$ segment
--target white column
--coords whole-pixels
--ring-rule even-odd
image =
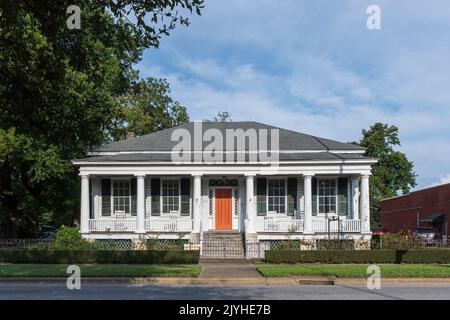
[[[359,193],[359,184],[360,180],[359,177],[352,177],[351,182],[352,202],[352,219],[358,220],[359,218]]]
[[[313,233],[312,226],[312,175],[304,175],[304,201],[305,205],[304,212],[304,233]]]
[[[370,232],[370,211],[369,188],[369,175],[362,175],[361,178],[360,203],[361,225],[361,231],[362,233],[366,233]]]
[[[137,214],[136,233],[145,233],[145,175],[136,175],[137,183],[137,200],[136,198],[137,206]]]
[[[193,192],[193,233],[200,233],[201,225],[201,175],[194,175]]]
[[[256,232],[255,224],[256,216],[255,218],[254,196],[254,176],[252,175],[247,175],[246,178],[246,208],[247,222],[247,226],[246,233],[251,234],[255,234]]]
[[[89,205],[90,207],[89,200],[89,176],[87,175],[81,175],[81,190],[80,221],[80,229],[81,233],[89,233]]]

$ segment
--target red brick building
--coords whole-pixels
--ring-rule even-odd
[[[448,221],[450,221],[450,184],[444,184],[412,192],[410,194],[387,199],[381,201],[381,220],[382,228],[387,229],[388,232],[392,232],[409,231],[413,232],[418,228],[427,228],[432,227],[438,232],[443,235],[448,235]]]

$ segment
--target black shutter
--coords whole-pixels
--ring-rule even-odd
[[[181,179],[180,180],[181,199],[180,210],[180,214],[183,216],[189,216],[190,214],[190,184],[191,182],[189,178],[183,178]]]
[[[297,209],[297,179],[295,178],[288,178],[287,181],[287,194],[288,208],[287,215],[291,216],[295,216],[294,215]]]
[[[93,202],[92,187],[92,179],[89,179],[89,217],[90,219],[94,219],[94,206]]]
[[[101,184],[102,204],[101,202],[102,208],[102,216],[111,216],[111,179],[103,179],[101,180]]]
[[[160,190],[160,186],[161,182],[160,179],[155,178],[151,178],[151,215],[154,216],[160,216],[161,209],[160,198],[161,194]]]
[[[137,179],[135,178],[131,178],[130,183],[130,193],[131,197],[130,212],[132,216],[136,216],[137,214]]]
[[[317,194],[318,190],[317,191],[318,181],[316,177],[313,177],[312,180],[312,215],[315,216],[317,215],[318,211],[318,198]]]
[[[338,181],[338,214],[343,216],[347,216],[348,206],[348,178],[339,178]]]
[[[257,178],[257,184],[256,182],[257,188],[257,215],[260,216],[265,216],[267,213],[267,196],[266,192],[267,188],[267,179],[265,178]]]

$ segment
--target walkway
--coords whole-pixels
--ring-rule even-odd
[[[199,278],[253,278],[262,279],[262,277],[256,269],[255,265],[250,263],[228,263],[230,262],[217,263],[201,262],[202,270]]]

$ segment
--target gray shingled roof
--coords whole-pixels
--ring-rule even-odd
[[[77,160],[75,161],[92,162],[166,162],[171,163],[171,155],[167,153],[162,154],[142,153],[127,153],[125,154],[121,154],[98,156]],[[347,153],[316,152],[308,153],[280,153],[279,158],[280,162],[287,161],[311,161],[342,160],[370,160],[371,158],[364,157],[363,154]],[[248,161],[248,153],[245,160]]]
[[[220,130],[225,138],[225,129],[241,129],[245,130],[250,129],[267,129],[270,135],[270,129],[279,129],[279,134],[280,150],[315,150],[319,151],[330,150],[342,151],[355,150],[365,150],[364,148],[352,144],[335,141],[289,130],[275,127],[257,122],[203,122],[203,131],[210,128],[215,128]],[[172,128],[149,134],[128,140],[124,140],[102,146],[92,151],[98,152],[142,151],[171,151],[178,142],[171,142],[171,135],[174,130],[180,128],[187,129],[193,137],[194,123],[189,123]],[[209,144],[206,141],[204,145]]]

